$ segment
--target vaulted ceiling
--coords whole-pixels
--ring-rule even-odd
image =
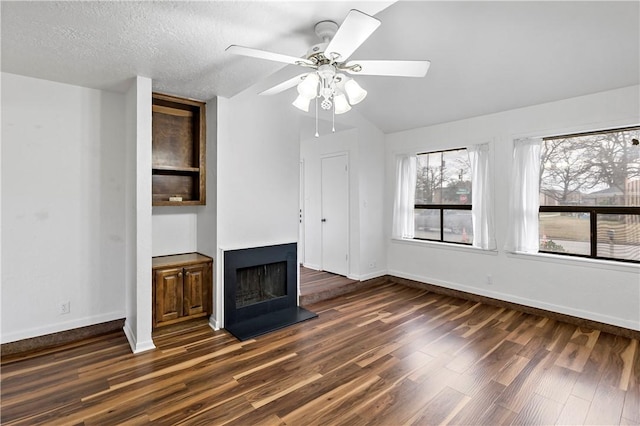
[[[2,71],[88,87],[120,91],[126,88],[127,80],[136,75],[151,77],[154,90],[205,100],[217,96],[231,97],[275,73],[289,74],[282,64],[252,58],[236,57],[223,51],[229,44],[238,44],[301,57],[317,39],[312,28],[316,22],[329,19],[341,23],[349,9],[356,8],[383,21],[379,29],[353,54],[352,59],[429,59],[432,65],[425,79],[359,76],[357,80],[370,94],[356,109],[386,133],[455,120],[632,85],[640,84],[640,1],[495,2],[421,1],[382,2],[304,1],[120,2],[1,2]],[[275,96],[295,97],[294,89]]]

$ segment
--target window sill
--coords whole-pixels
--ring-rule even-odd
[[[434,248],[457,251],[461,251],[478,254],[491,255],[498,255],[498,250],[488,250],[482,249],[468,245],[464,245],[451,243],[424,240],[391,238],[391,242],[395,244],[403,244]]]
[[[508,257],[544,262],[548,263],[549,262],[561,264],[572,264],[579,266],[590,267],[600,269],[606,269],[625,272],[640,272],[640,264],[636,264],[599,259],[587,258],[571,256],[566,256],[547,253],[506,252]]]

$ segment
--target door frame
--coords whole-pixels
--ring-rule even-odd
[[[306,237],[305,233],[306,219],[305,217],[306,213],[305,186],[305,160],[300,158],[299,171],[300,175],[299,186],[299,225],[298,248],[298,265],[304,265],[305,261],[305,249]]]
[[[349,151],[339,151],[337,152],[329,153],[320,155],[320,219],[325,215],[323,213],[324,201],[322,196],[323,192],[323,178],[322,174],[323,172],[322,161],[327,158],[338,157],[344,156],[346,159],[347,171],[346,175],[347,183],[347,201],[346,205],[347,227],[347,265],[346,276],[349,277],[351,270],[350,266],[352,257],[351,250],[351,219],[350,215],[351,193],[351,168]],[[320,270],[324,271],[324,234],[321,223],[320,242]]]

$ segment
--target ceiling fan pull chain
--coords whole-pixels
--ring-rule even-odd
[[[332,115],[332,132],[335,133],[335,101],[333,102]]]
[[[315,137],[317,138],[319,137],[318,128],[318,97],[317,95],[315,99],[316,101],[315,109],[316,121],[316,126]]]

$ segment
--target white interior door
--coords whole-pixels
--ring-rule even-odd
[[[321,203],[322,269],[326,271],[346,276],[349,272],[348,260],[349,248],[349,189],[348,158],[347,154],[329,156],[321,158]]]

